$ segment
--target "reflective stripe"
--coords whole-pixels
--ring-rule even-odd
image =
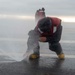
[[[40,33],[43,33],[40,29],[39,27],[38,30]]]
[[[53,33],[55,33],[57,29],[57,27],[55,25],[53,28]]]

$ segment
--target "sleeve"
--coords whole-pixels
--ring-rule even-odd
[[[59,42],[61,38],[62,31],[62,27],[63,26],[59,25],[56,31],[53,35],[52,37],[45,37],[48,39],[46,40],[52,43],[53,42]]]
[[[46,42],[52,42],[52,37],[46,37]]]
[[[63,26],[59,25],[56,32],[54,34],[52,38],[53,42],[59,42],[61,38],[62,31],[62,27]]]

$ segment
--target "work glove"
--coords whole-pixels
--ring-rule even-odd
[[[40,37],[39,40],[41,42],[45,42],[46,41],[46,37]]]

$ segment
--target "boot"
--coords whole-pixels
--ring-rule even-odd
[[[59,55],[58,53],[58,58],[62,60],[66,58],[65,57],[64,53],[60,53]]]
[[[29,58],[31,60],[38,59],[39,58],[39,54],[34,53],[30,55]]]

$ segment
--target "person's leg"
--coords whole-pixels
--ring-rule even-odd
[[[52,52],[53,51],[58,55],[59,59],[64,59],[64,54],[62,50],[61,44],[58,42],[56,43],[49,44],[49,48]]]
[[[50,42],[49,40],[49,49],[55,52],[56,52],[56,53],[60,59],[64,59],[64,56],[61,45],[59,42],[61,38],[62,31],[62,27],[63,26],[59,25],[57,30],[54,34],[52,39],[51,40]]]
[[[33,30],[29,32],[29,37],[27,43],[28,48],[27,51],[30,52],[31,52],[30,57],[28,58],[33,59],[35,59],[39,57],[39,48],[40,50],[39,43],[39,34]]]
[[[55,52],[56,52],[57,55],[61,53],[62,53],[62,48],[60,44],[61,43],[54,43],[49,45],[49,49]]]

